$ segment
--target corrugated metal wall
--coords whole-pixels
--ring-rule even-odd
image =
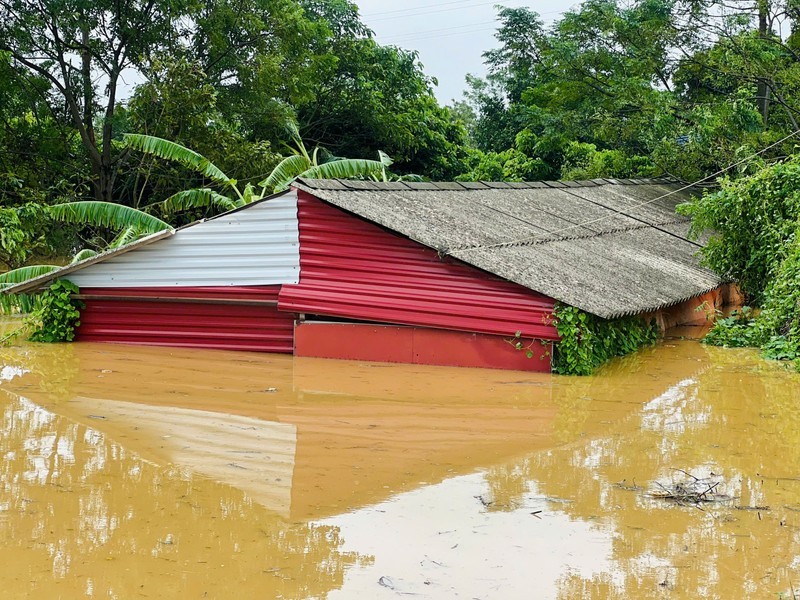
[[[555,302],[551,299],[461,263],[441,260],[436,252],[331,206],[301,191],[298,201],[301,276],[299,285],[284,285],[279,296],[279,308],[284,311],[342,317],[363,321],[416,325],[492,334],[512,335],[519,330],[526,336],[554,340],[559,338],[549,320]]]
[[[267,352],[292,353],[294,315],[277,311],[277,302],[280,286],[261,286],[263,287],[176,288],[81,288],[81,295],[85,297],[86,307],[82,314],[77,337],[83,341],[106,342]]]
[[[297,282],[299,275],[299,261],[296,194],[292,193],[176,231],[175,235],[93,265],[70,275],[69,279],[80,287],[118,288],[271,285]]]

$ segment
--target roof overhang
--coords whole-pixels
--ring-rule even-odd
[[[17,294],[34,292],[44,287],[51,282],[83,269],[92,265],[123,254],[172,236],[176,233],[175,229],[170,228],[147,236],[124,246],[106,251],[79,262],[71,264],[20,283],[0,289],[0,294]]]

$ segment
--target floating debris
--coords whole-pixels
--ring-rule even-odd
[[[641,492],[645,489],[635,483],[635,479],[630,485],[626,482],[628,481],[623,479],[621,482],[614,483],[613,486],[615,488],[627,491]]]
[[[682,506],[696,506],[711,503],[729,503],[734,499],[732,496],[718,492],[717,489],[723,482],[721,478],[713,474],[708,478],[700,478],[684,471],[677,470],[691,478],[682,481],[665,484],[655,481],[656,488],[647,493],[649,497],[661,500],[669,501]]]

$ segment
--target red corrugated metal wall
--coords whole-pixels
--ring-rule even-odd
[[[283,285],[279,298],[279,308],[284,311],[341,317],[364,321],[423,326],[509,336],[520,330],[524,336],[555,340],[559,338],[549,319],[554,305],[553,300],[464,264],[440,259],[435,251],[329,205],[301,191],[298,204],[301,276],[299,285]]]
[[[521,352],[508,343],[506,336],[400,325],[304,321],[295,327],[295,356],[309,357],[465,367],[510,369],[528,371],[550,372],[553,342],[524,340],[526,348],[532,353],[529,359],[527,352]]]
[[[86,308],[82,313],[77,339],[86,341],[269,352],[292,353],[294,316],[277,310],[279,286],[231,287],[205,288],[81,288],[81,295],[86,296]]]

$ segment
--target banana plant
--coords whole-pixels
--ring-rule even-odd
[[[58,265],[31,265],[22,267],[0,274],[0,292],[5,288],[48,273],[60,268]],[[35,297],[27,294],[5,295],[0,293],[0,311],[0,315],[9,315],[15,312],[28,313],[35,307]]]
[[[106,249],[118,248],[147,235],[171,228],[169,224],[145,212],[117,204],[93,201],[64,203],[47,207],[47,211],[55,220],[82,225],[90,225],[108,228],[119,232],[109,244]],[[59,269],[59,265],[40,264],[22,267],[0,274],[0,290]],[[16,311],[23,312],[30,312],[34,306],[35,297],[26,294],[6,295],[0,293],[0,314],[10,314]],[[98,254],[94,249],[83,249],[73,256],[70,265],[88,259]]]
[[[77,201],[59,204],[48,207],[48,212],[54,219],[67,223],[103,227],[123,232],[126,242],[134,241],[138,237],[171,228],[168,223],[143,211],[115,203],[92,201]]]
[[[283,159],[273,170],[269,176],[258,184],[264,194],[269,192],[276,193],[287,189],[296,178],[322,179],[340,179],[387,177],[387,169],[394,162],[385,152],[379,151],[379,160],[354,159],[335,157],[317,145],[310,154],[300,137],[298,128],[293,125],[290,132],[295,147],[289,147],[293,154]]]
[[[309,153],[294,125],[290,131],[294,147],[288,147],[292,154],[281,161],[268,176],[255,187],[248,183],[242,189],[237,180],[228,176],[209,160],[198,153],[175,142],[152,136],[137,134],[124,134],[122,143],[127,147],[162,159],[176,162],[202,175],[218,188],[200,187],[181,191],[154,205],[166,213],[173,213],[191,209],[212,207],[221,211],[234,209],[286,189],[297,177],[316,178],[367,178],[385,174],[392,161],[385,153],[379,152],[379,160],[352,159],[336,157],[318,146]]]
[[[173,213],[196,208],[213,207],[221,211],[230,210],[243,205],[253,199],[252,186],[246,186],[243,192],[239,189],[237,180],[229,177],[218,167],[209,160],[198,153],[180,144],[158,137],[140,134],[124,134],[122,143],[127,147],[161,159],[176,162],[208,179],[219,187],[220,191],[205,187],[189,189],[177,193],[150,207],[158,207],[166,213]]]

